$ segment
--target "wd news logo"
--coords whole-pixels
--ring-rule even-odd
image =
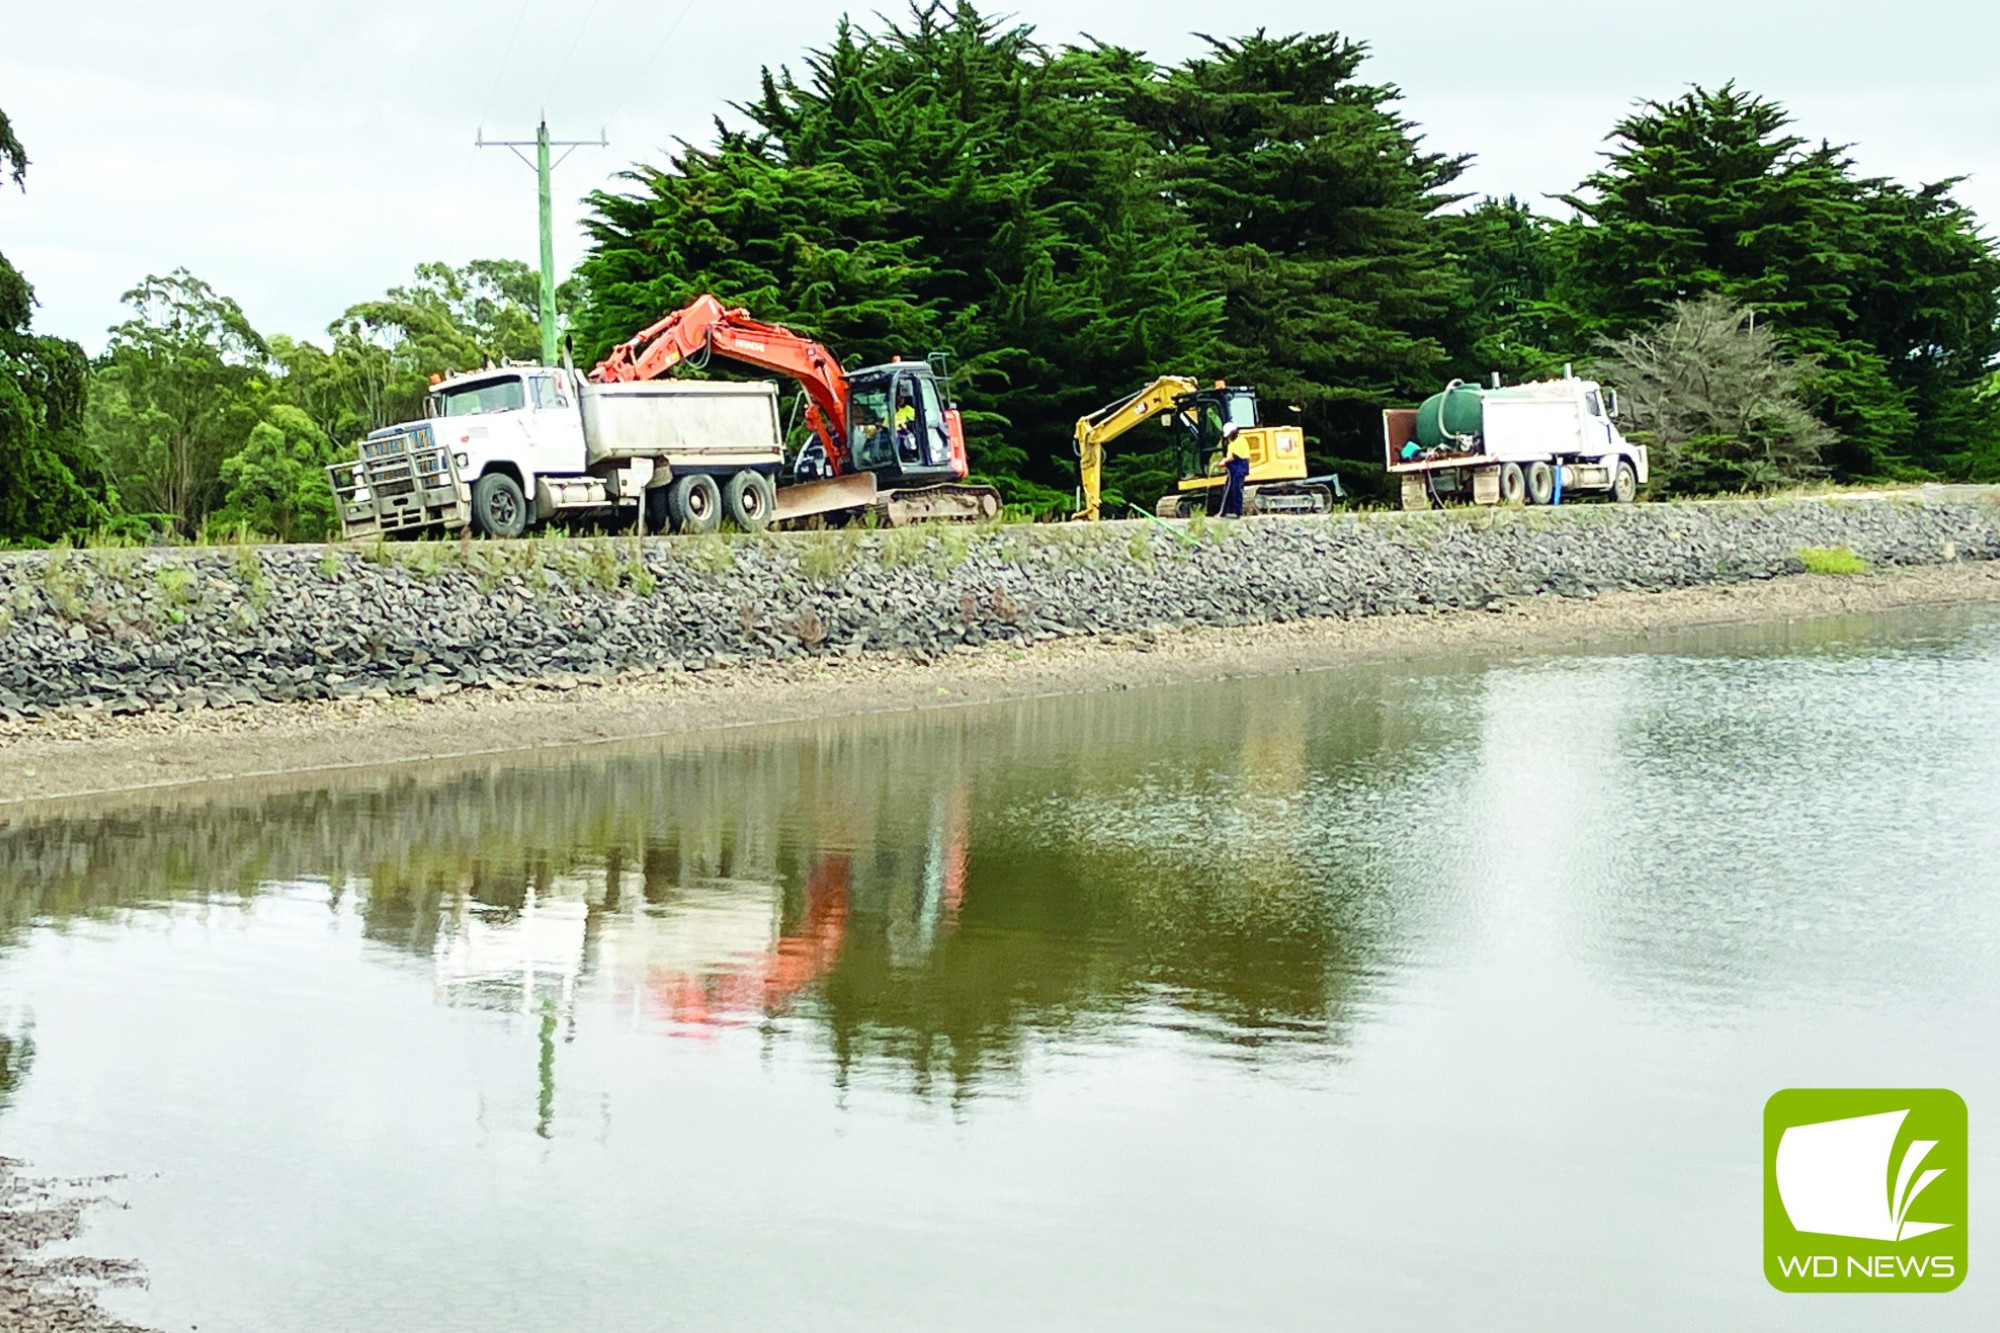
[[[1770,1098],[1764,1112],[1765,1273],[1772,1286],[1787,1292],[1949,1291],[1964,1279],[1967,1253],[1967,1111],[1961,1098],[1943,1089],[1893,1090],[1787,1089]]]

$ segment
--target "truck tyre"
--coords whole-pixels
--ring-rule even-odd
[[[517,538],[524,534],[528,525],[529,511],[525,496],[519,483],[510,475],[500,472],[488,472],[475,482],[471,491],[473,527],[480,535],[496,538]]]
[[[1554,497],[1554,474],[1551,465],[1542,461],[1536,461],[1529,464],[1525,473],[1525,480],[1528,503],[1539,506],[1550,504]]]
[[[752,532],[762,530],[770,523],[775,506],[775,489],[767,478],[755,471],[746,469],[731,476],[722,491],[722,501],[725,514],[741,531]]]
[[[1620,459],[1616,466],[1610,493],[1612,500],[1617,503],[1632,503],[1636,497],[1637,489],[1636,471],[1628,460]]]
[[[717,531],[722,517],[721,491],[713,477],[703,474],[688,474],[675,479],[669,487],[667,504],[674,532],[686,534],[703,534]]]
[[[1526,496],[1526,481],[1522,470],[1518,463],[1508,462],[1501,466],[1499,476],[1500,503],[1507,505],[1516,506],[1524,503]]]
[[[643,490],[641,502],[644,530],[648,535],[661,535],[670,531],[672,522],[668,502],[668,487],[663,485]]]

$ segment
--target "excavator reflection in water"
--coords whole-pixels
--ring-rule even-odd
[[[881,887],[885,899],[905,910],[890,913],[889,936],[913,938],[923,952],[956,923],[964,894],[969,813],[963,788],[937,801],[929,849],[913,896],[901,882],[863,885],[866,874],[850,851],[814,851],[805,877],[803,909],[791,927],[783,927],[781,895],[773,891],[761,900],[740,884],[728,898],[695,886],[682,889],[674,902],[636,919],[615,946],[628,960],[605,968],[623,1002],[647,1019],[667,1021],[669,1030],[683,1035],[712,1034],[715,1029],[777,1017],[833,970],[845,943],[858,887]],[[760,913],[763,937],[753,934],[760,923],[746,918]]]
[[[890,935],[924,953],[955,926],[964,897],[969,803],[962,785],[934,802],[931,834],[917,884],[868,884],[851,851],[817,849],[808,855],[801,910],[788,923],[784,888],[775,870],[766,878],[678,876],[671,886],[648,885],[646,872],[615,861],[525,885],[517,907],[460,899],[434,950],[434,995],[444,1005],[518,1014],[539,1025],[537,1133],[549,1138],[554,1114],[556,1036],[574,1039],[579,998],[600,997],[637,1025],[678,1037],[713,1038],[725,1029],[779,1019],[834,968],[846,941],[857,887],[879,890],[874,896],[903,908],[910,920],[889,923]],[[626,899],[635,889],[642,902],[627,908]]]

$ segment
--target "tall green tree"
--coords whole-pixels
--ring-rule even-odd
[[[220,464],[226,501],[211,517],[209,524],[227,529],[238,528],[286,542],[323,540],[334,531],[337,512],[326,467],[335,460],[333,444],[306,411],[287,403],[275,403],[249,433],[243,447]]]
[[[1455,376],[1476,383],[1497,371],[1509,382],[1547,376],[1581,349],[1560,347],[1550,325],[1549,303],[1555,293],[1563,261],[1556,238],[1557,224],[1511,194],[1503,198],[1484,198],[1466,212],[1441,215],[1437,220],[1448,254],[1465,282],[1452,367]]]
[[[1361,77],[1367,46],[1334,33],[1274,37],[1262,32],[1237,40],[1208,39],[1208,53],[1166,73],[1136,112],[1157,135],[1168,196],[1203,240],[1205,265],[1225,300],[1218,359],[1230,377],[1256,385],[1274,408],[1296,403],[1323,459],[1379,459],[1380,407],[1432,391],[1445,365],[1463,288],[1435,213],[1459,197],[1448,192],[1467,159],[1424,150],[1413,125],[1397,112],[1398,89]]]
[[[328,437],[345,443],[372,429],[421,416],[430,376],[474,369],[506,360],[529,361],[539,359],[539,277],[527,264],[517,260],[475,260],[457,269],[440,261],[417,264],[413,282],[390,288],[382,297],[352,305],[327,329],[332,345],[327,351],[292,343],[275,346],[294,402],[311,412]],[[558,305],[565,312],[577,298],[573,281],[557,288]]]
[[[23,276],[0,254],[0,539],[49,542],[90,531],[107,521],[116,502],[102,468],[84,442],[81,431],[87,393],[87,357],[76,343],[32,333],[33,288]],[[24,190],[28,158],[4,113],[0,111],[0,169]]]
[[[2000,346],[2000,259],[1970,213],[1950,197],[1951,180],[1915,190],[1856,174],[1846,150],[1789,132],[1790,116],[1780,105],[1727,85],[1645,104],[1614,126],[1609,160],[1566,200],[1581,216],[1562,236],[1568,256],[1559,298],[1574,333],[1621,335],[1653,322],[1666,304],[1713,292],[1776,319],[1786,344],[1815,363],[1804,391],[1840,437],[1826,458],[1839,477],[1879,476],[1904,468],[1943,469],[1991,435],[1992,419],[1976,399],[1977,385]]]
[[[19,189],[25,190],[26,170],[29,164],[25,149],[16,136],[4,111],[0,109],[0,166]]]
[[[133,315],[115,328],[95,371],[88,418],[89,437],[116,481],[124,502],[132,509],[166,516],[183,534],[192,535],[223,498],[222,462],[239,450],[262,415],[271,367],[268,344],[252,327],[238,304],[182,268],[166,276],[149,276],[123,296]]]

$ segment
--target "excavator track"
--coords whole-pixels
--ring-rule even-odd
[[[1317,484],[1292,484],[1278,483],[1251,487],[1247,491],[1245,509],[1248,514],[1324,514],[1332,511],[1334,494],[1328,486]]]
[[[897,527],[918,523],[989,521],[998,517],[1001,506],[1000,494],[992,487],[951,483],[930,486],[898,489],[880,494],[869,509],[884,526]]]
[[[1334,495],[1330,486],[1317,483],[1280,482],[1251,485],[1246,489],[1244,511],[1247,516],[1275,514],[1310,515],[1330,513],[1333,507]],[[1159,499],[1155,511],[1158,517],[1165,519],[1188,518],[1199,512],[1211,512],[1213,505],[1219,503],[1220,488],[1202,491],[1171,493]]]

